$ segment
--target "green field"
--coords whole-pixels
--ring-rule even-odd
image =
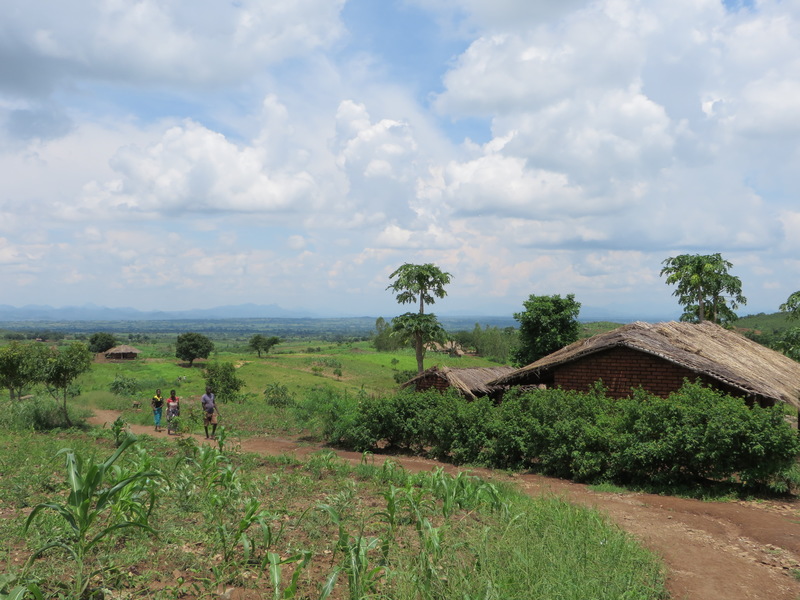
[[[304,463],[287,456],[270,457],[237,452],[237,444],[249,436],[291,435],[321,441],[325,414],[314,410],[331,393],[358,401],[396,390],[395,373],[416,367],[412,350],[379,354],[364,341],[334,342],[308,338],[284,342],[260,358],[245,349],[244,337],[215,338],[215,351],[209,360],[232,363],[245,385],[240,394],[221,405],[220,446],[199,445],[190,437],[167,439],[143,436],[93,482],[88,475],[109,459],[124,429],[31,429],[58,417],[51,400],[34,388],[33,399],[6,404],[0,422],[0,501],[3,505],[0,594],[16,591],[19,598],[56,597],[73,599],[94,597],[213,598],[232,588],[241,598],[356,599],[468,599],[631,598],[645,600],[665,597],[662,569],[655,559],[597,513],[551,498],[530,499],[511,488],[462,474],[455,477],[440,472],[412,474],[391,461],[381,466],[366,455],[361,466],[347,466],[331,452],[319,452]],[[148,401],[155,388],[176,389],[186,410],[185,431],[199,433],[197,401],[204,388],[203,360],[190,367],[174,358],[174,339],[157,336],[137,346],[143,353],[137,361],[97,362],[77,382],[80,394],[69,402],[75,419],[95,408],[120,410],[122,422],[151,425]],[[425,365],[491,366],[486,359],[429,354]],[[266,402],[264,389],[283,388],[303,411]],[[115,395],[108,388],[119,377],[133,379],[140,388],[135,394]]]

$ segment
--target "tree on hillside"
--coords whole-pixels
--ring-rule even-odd
[[[578,317],[581,304],[575,300],[574,294],[568,294],[564,299],[559,295],[544,296],[530,295],[528,300],[523,303],[525,310],[512,316],[520,323],[517,345],[513,355],[513,361],[516,366],[525,366],[577,340],[579,335]]]
[[[679,304],[685,308],[681,321],[700,322],[707,320],[722,324],[730,323],[738,317],[733,311],[740,304],[744,305],[748,301],[742,294],[741,280],[728,272],[734,266],[718,253],[710,255],[688,254],[671,257],[663,261],[662,276],[666,275],[666,284],[677,285],[673,295],[678,297]]]
[[[237,393],[244,387],[245,382],[236,376],[236,371],[233,363],[227,362],[214,362],[207,365],[203,375],[206,380],[206,386],[211,388],[218,399],[225,403],[234,398]]]
[[[8,346],[0,347],[0,387],[8,388],[11,400],[22,398],[23,391],[25,387],[41,382],[44,376],[43,368],[49,352],[47,347],[40,343],[22,343],[18,341],[12,341]]]
[[[93,354],[105,352],[118,344],[112,334],[103,332],[98,332],[91,335],[89,339],[89,349]]]
[[[444,337],[444,331],[434,314],[425,315],[425,305],[435,303],[435,298],[442,298],[446,296],[445,286],[451,282],[451,275],[433,264],[429,263],[421,265],[406,263],[390,274],[391,284],[386,287],[396,293],[397,302],[402,304],[419,302],[419,313],[408,312],[392,320],[393,333],[403,340],[413,341],[419,374],[424,370],[425,343]]]
[[[261,351],[268,355],[270,349],[281,342],[280,338],[276,336],[267,337],[260,334],[254,334],[249,341],[249,347],[257,352],[259,359],[261,356]]]
[[[90,369],[93,359],[93,355],[85,344],[78,342],[74,342],[62,350],[54,349],[50,351],[50,355],[46,362],[43,380],[51,395],[57,400],[61,399],[64,419],[68,426],[72,425],[67,408],[67,398],[79,393],[74,387],[75,380],[82,374]]]
[[[213,342],[207,337],[202,334],[191,332],[178,335],[176,343],[176,357],[189,362],[190,368],[193,364],[193,361],[198,358],[206,359],[210,355],[214,348]]]

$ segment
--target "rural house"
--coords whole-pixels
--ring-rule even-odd
[[[744,397],[747,402],[767,407],[781,401],[800,408],[800,364],[737,333],[707,321],[700,324],[672,322],[654,324],[641,322],[632,323],[611,331],[578,341],[513,372],[487,383],[491,386],[523,386],[540,385],[585,391],[600,379],[611,397],[619,398],[630,395],[631,389],[640,387],[663,398],[680,388],[684,380],[698,380],[728,394]]]
[[[402,385],[403,388],[414,386],[415,391],[424,391],[432,388],[442,391],[451,388],[455,388],[467,399],[474,400],[478,397],[487,396],[494,398],[503,388],[494,388],[488,385],[489,381],[508,374],[516,370],[512,367],[507,366],[491,367],[459,368],[441,367],[433,366]]]
[[[137,358],[141,351],[134,347],[127,345],[121,345],[110,349],[105,352],[105,358],[109,360],[132,360]]]

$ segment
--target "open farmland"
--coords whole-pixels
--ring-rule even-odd
[[[185,434],[177,438],[153,432],[147,401],[155,388],[177,389],[190,415],[203,389],[203,360],[189,368],[175,359],[169,339],[141,345],[144,357],[132,362],[97,362],[79,382],[82,394],[71,402],[74,410],[92,409],[100,429],[49,434],[3,431],[2,491],[7,539],[14,540],[4,555],[9,572],[16,572],[32,552],[46,542],[48,529],[59,527],[56,516],[45,511],[24,537],[20,526],[34,504],[65,499],[63,457],[52,458],[64,446],[101,461],[113,452],[113,423],[119,416],[140,436],[139,451],[122,460],[132,470],[149,456],[149,466],[170,474],[169,484],[159,484],[153,524],[159,537],[135,530],[116,537],[110,554],[104,578],[120,597],[134,596],[143,590],[162,598],[214,597],[228,590],[232,598],[258,598],[281,592],[282,597],[323,598],[325,584],[337,573],[328,597],[416,597],[579,598],[662,598],[657,565],[617,528],[628,530],[667,564],[667,587],[675,598],[752,598],[768,591],[771,598],[796,599],[800,532],[796,499],[707,502],[594,488],[533,475],[497,473],[475,468],[467,470],[498,490],[521,490],[523,496],[501,496],[514,513],[538,515],[506,548],[487,543],[487,532],[505,528],[502,505],[485,501],[486,489],[453,509],[446,473],[457,479],[461,470],[417,457],[364,456],[325,447],[312,422],[298,423],[288,407],[267,405],[263,391],[271,385],[284,386],[295,399],[312,398],[326,389],[366,398],[395,388],[393,373],[414,367],[412,352],[376,353],[364,342],[337,343],[309,339],[283,343],[260,359],[237,339],[218,340],[210,360],[231,362],[246,385],[239,400],[220,405],[225,436],[222,452],[201,439],[199,423],[187,420]],[[36,561],[36,577],[69,581],[73,568],[66,561]],[[352,596],[350,573],[343,568],[345,557],[359,560],[366,578],[360,596]],[[429,354],[425,365],[490,366],[487,360]],[[107,389],[120,374],[133,377],[143,388],[133,396],[116,396]],[[487,566],[483,573],[503,586],[489,596],[487,580],[468,581],[466,572],[476,559]],[[551,574],[526,572],[525,563],[509,562],[510,551],[516,560],[544,563]],[[610,520],[569,506],[600,507]],[[485,548],[499,562],[491,567],[478,548]],[[22,444],[31,451],[27,457],[11,451]],[[538,596],[531,591],[532,576],[541,588]],[[507,576],[511,564],[523,579]],[[398,528],[389,536],[393,510]],[[618,575],[627,582],[621,589],[613,582]],[[437,570],[426,575],[426,564],[435,564]],[[532,539],[542,543],[537,549],[527,546]],[[141,402],[145,409],[133,409],[133,399]],[[225,479],[224,490],[212,482]],[[624,597],[620,589],[638,590]],[[382,557],[388,542],[390,560]],[[245,523],[244,537],[235,533]],[[411,505],[419,501],[418,516]]]

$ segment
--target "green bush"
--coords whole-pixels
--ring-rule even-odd
[[[270,406],[277,407],[285,407],[295,405],[295,397],[289,390],[287,386],[277,383],[272,383],[267,385],[264,391],[265,402]]]
[[[361,399],[356,405],[344,408],[333,402],[328,412],[330,421],[326,438],[362,450],[373,450],[380,444],[421,452],[457,463],[481,463],[503,468],[534,468],[544,474],[581,481],[609,481],[665,485],[688,484],[703,480],[734,481],[756,486],[785,486],[786,477],[800,449],[800,440],[783,418],[781,408],[748,407],[744,401],[696,383],[687,382],[666,400],[637,389],[631,397],[617,400],[608,398],[600,383],[587,393],[558,389],[508,393],[498,407],[485,398],[470,402],[455,393],[401,391],[391,396]]]

